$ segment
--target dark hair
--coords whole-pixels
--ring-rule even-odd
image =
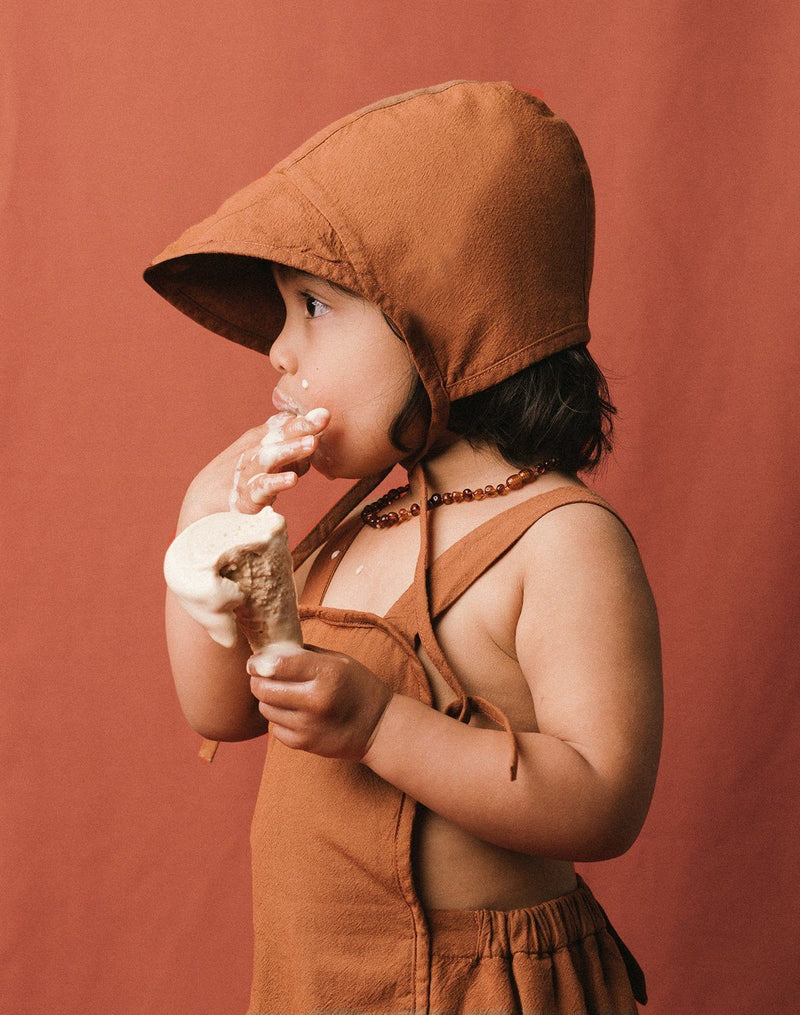
[[[513,467],[522,468],[547,458],[558,458],[560,471],[571,473],[594,470],[612,447],[613,416],[618,412],[610,400],[607,381],[584,344],[555,353],[488,389],[451,403],[448,429],[475,446],[493,446]],[[402,433],[414,420],[430,420],[430,402],[418,376],[405,405],[391,427],[390,438],[400,451],[409,451],[402,443]]]

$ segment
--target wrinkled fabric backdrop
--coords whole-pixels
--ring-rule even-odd
[[[200,329],[168,306],[141,281],[142,267],[173,238],[328,122],[380,97],[459,77],[507,80],[537,93],[576,128],[592,170],[598,208],[591,350],[609,374],[619,412],[616,456],[592,484],[618,507],[636,534],[660,609],[665,664],[666,736],[656,798],[642,836],[626,856],[581,868],[648,973],[652,1015],[791,1012],[797,1003],[798,573],[796,439],[798,364],[798,17],[791,3],[482,2],[243,0],[224,15],[216,2],[13,4],[0,13],[3,390],[3,514],[2,887],[0,1010],[5,1014],[243,1013],[247,1004],[251,950],[248,828],[266,744],[224,745],[212,767],[197,760],[198,739],[182,720],[171,683],[162,628],[162,562],[185,486],[200,467],[241,432],[271,414],[268,361]],[[281,501],[295,540],[307,530],[340,489],[316,476]]]

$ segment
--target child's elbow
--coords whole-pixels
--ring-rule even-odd
[[[500,844],[530,856],[572,862],[591,863],[617,858],[629,850],[637,838],[643,823],[637,816],[614,809],[609,809],[601,812],[574,814],[572,820],[562,821],[546,831],[542,828],[527,827],[520,838]]]
[[[637,839],[645,820],[647,809],[637,802],[625,801],[605,808],[588,829],[580,853],[573,858],[581,862],[594,862],[618,858],[627,852]]]
[[[586,844],[585,849],[581,851],[583,855],[573,857],[577,862],[596,862],[614,859],[623,855],[631,848],[639,834],[639,828],[633,831],[625,828],[606,829],[603,834],[599,835],[591,842]]]
[[[605,778],[594,772],[590,781],[583,785],[582,792],[557,814],[547,830],[545,842],[541,837],[545,830],[541,825],[538,830],[540,837],[538,855],[571,862],[597,862],[620,857],[632,847],[642,828],[648,811],[652,788],[628,779]],[[531,855],[537,855],[534,828],[529,828],[530,839],[523,850]]]
[[[193,731],[208,740],[227,742],[233,742],[253,739],[264,734],[268,731],[268,722],[256,711],[245,716],[222,716],[216,715],[210,716],[201,712],[196,713],[184,706],[183,710],[185,719]]]

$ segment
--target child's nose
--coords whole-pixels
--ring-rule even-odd
[[[297,361],[287,334],[288,327],[285,324],[284,327],[278,336],[274,341],[270,349],[269,356],[272,366],[281,374],[287,373],[292,374],[296,372],[297,368]]]

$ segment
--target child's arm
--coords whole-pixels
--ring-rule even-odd
[[[245,668],[251,650],[242,635],[234,649],[225,649],[213,641],[202,626],[187,614],[175,596],[168,590],[165,608],[165,617],[170,664],[181,708],[188,723],[197,733],[210,740],[243,740],[262,735],[267,729],[267,723],[258,712],[257,704],[248,687]]]
[[[204,628],[186,613],[176,596],[168,590],[165,608],[166,633],[171,667],[181,707],[188,722],[202,736],[216,740],[244,740],[266,733],[268,724],[258,711],[258,703],[250,691],[246,670],[250,650],[243,634],[232,649],[223,648],[212,640]],[[297,483],[298,460],[305,460],[313,453],[315,445],[300,447],[298,441],[321,432],[327,424],[327,418],[312,423],[305,417],[294,417],[283,425],[279,435],[273,422],[247,432],[201,471],[189,487],[178,522],[178,533],[203,516],[232,508],[252,514],[273,502],[278,493]],[[266,436],[270,460],[266,465],[256,457]],[[296,575],[297,583],[303,583],[310,561]],[[239,494],[231,498],[235,475]],[[260,473],[263,477],[252,484],[247,481]],[[290,466],[296,471],[279,471]]]
[[[282,708],[298,709],[298,697],[312,703],[304,729],[273,730],[293,746],[341,756],[357,756],[375,772],[445,818],[488,841],[525,854],[572,860],[596,860],[618,855],[630,847],[643,822],[653,790],[660,745],[661,723],[660,647],[655,605],[636,550],[623,526],[603,508],[578,503],[548,514],[517,544],[525,595],[516,635],[517,658],[532,691],[540,733],[517,733],[520,755],[517,780],[508,779],[509,743],[506,733],[466,726],[410,698],[391,694],[384,709],[361,666],[353,661],[341,667],[336,655],[319,655],[313,680],[301,657],[280,660],[273,680],[252,679],[254,691],[262,701],[262,712],[279,724]],[[347,701],[353,688],[360,688],[365,707],[340,724],[337,697]]]

